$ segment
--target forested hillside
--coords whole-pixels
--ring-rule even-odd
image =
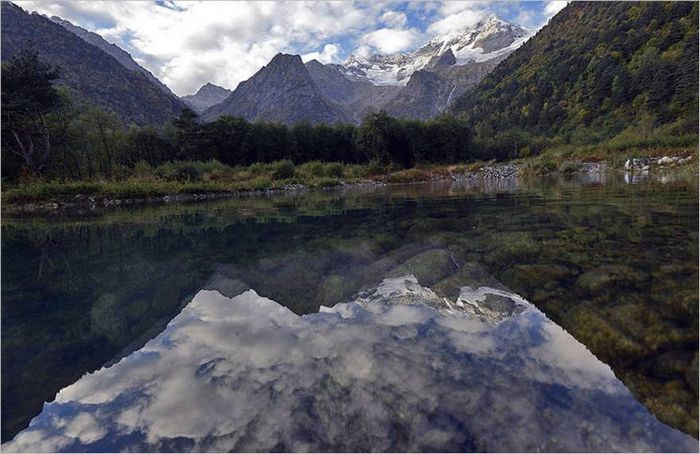
[[[115,113],[124,124],[134,123],[138,125],[162,125],[177,115],[185,106],[182,102],[173,96],[166,94],[144,75],[139,72],[127,69],[111,56],[57,24],[46,18],[37,14],[29,14],[14,4],[2,1],[2,26],[1,30],[2,60],[6,62],[19,52],[28,47],[35,47],[42,59],[60,68],[60,79],[58,83],[68,88],[71,93],[71,97],[77,101],[94,105]]]
[[[478,142],[492,142],[494,147],[512,142],[517,153],[528,154],[528,145],[555,143],[591,144],[614,138],[636,137],[657,133],[671,135],[697,134],[698,86],[698,4],[694,2],[573,2],[560,12],[537,34],[486,77],[475,90],[462,96],[452,107],[453,113],[464,115],[474,128]]]

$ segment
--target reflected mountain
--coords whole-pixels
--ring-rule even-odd
[[[615,177],[512,181],[495,185],[462,183],[387,187],[281,194],[268,197],[231,199],[203,203],[121,208],[105,212],[57,212],[49,216],[2,216],[2,442],[13,439],[61,391],[85,375],[120,361],[160,334],[201,289],[215,290],[233,299],[249,288],[302,316],[349,301],[377,298],[373,292],[391,290],[391,280],[413,275],[417,280],[404,285],[424,288],[453,305],[451,309],[495,324],[500,318],[517,316],[522,307],[500,293],[479,294],[480,286],[510,293],[508,287],[524,297],[609,365],[637,399],[663,422],[697,437],[698,247],[697,179],[658,185],[647,182],[629,185]],[[441,312],[443,303],[424,291],[422,302]],[[397,295],[385,303],[394,304],[403,296]],[[480,275],[478,284],[468,282]]]
[[[313,451],[455,451],[669,451],[698,451],[698,441],[662,424],[637,402],[608,366],[598,360],[585,347],[525,300],[503,288],[483,287],[485,272],[468,265],[431,289],[421,284],[414,274],[384,278],[376,287],[364,289],[353,301],[320,308],[321,312],[300,316],[239,281],[216,275],[155,339],[116,364],[85,376],[59,393],[30,426],[2,447],[6,452],[85,451]],[[457,289],[458,298],[446,298],[458,281],[470,284]]]

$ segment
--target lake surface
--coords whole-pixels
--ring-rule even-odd
[[[92,212],[2,217],[2,440],[6,451],[108,451],[112,450],[237,451],[698,451],[698,179],[661,182],[595,174],[570,178],[488,182],[475,186],[447,183],[285,194],[193,204],[156,205]]]

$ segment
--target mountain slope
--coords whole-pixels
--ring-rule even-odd
[[[137,71],[143,74],[165,93],[172,96],[175,96],[169,88],[154,76],[151,72],[144,68],[134,61],[130,54],[116,45],[108,42],[98,34],[87,30],[57,16],[52,16],[50,20],[62,26],[90,44],[94,45],[117,60],[121,65],[132,71]]]
[[[560,136],[565,140],[590,143],[613,136],[631,125],[637,125],[646,131],[655,126],[676,122],[681,131],[697,131],[698,79],[698,3],[668,2],[573,2],[566,7],[539,32],[485,78],[474,91],[458,100],[451,111],[467,116],[478,130],[488,131],[488,135],[515,128],[550,137]]]
[[[351,80],[344,75],[340,65],[329,64],[325,65],[313,59],[305,64],[306,68],[320,93],[327,98],[343,107],[357,124],[366,114],[377,111],[398,94],[402,87],[387,85],[383,86],[375,85],[368,81],[360,80]]]
[[[299,56],[280,53],[249,79],[240,83],[234,92],[221,103],[206,110],[201,117],[206,121],[211,121],[222,115],[239,116],[251,121],[261,121],[280,122],[290,125],[306,120],[312,123],[326,123],[351,122],[351,116],[340,106],[321,94]]]
[[[200,88],[195,94],[181,97],[181,100],[184,102],[197,113],[200,114],[209,108],[224,101],[232,92],[224,88],[211,83],[207,83]]]
[[[384,109],[394,117],[425,120],[443,114],[448,105],[473,88],[497,65],[532,36],[532,31],[490,15],[473,25],[458,32],[436,37],[417,50],[393,55],[372,55],[366,58],[352,55],[341,65],[335,65],[339,72],[354,83],[370,83],[374,86],[384,88],[384,96],[367,96],[365,104],[361,106],[363,112]],[[357,111],[349,107],[355,118],[361,118]],[[333,83],[333,88],[347,83]]]
[[[382,107],[393,117],[425,120],[441,115],[453,101],[466,92],[472,89],[508,55],[506,54],[482,62],[470,61],[463,65],[454,64],[455,58],[450,49],[439,57],[433,57],[433,61],[423,69],[419,70],[412,74],[408,82],[393,99]]]
[[[32,43],[39,52],[41,58],[60,66],[60,77],[59,84],[66,86],[73,94],[77,101],[91,103],[113,112],[126,123],[132,122],[138,125],[161,125],[178,115],[184,104],[173,96],[167,95],[145,76],[138,72],[129,70],[112,57],[93,45],[88,43],[63,27],[38,14],[29,14],[19,7],[8,2],[2,2],[2,21],[1,34],[2,60],[8,60],[14,54]]]

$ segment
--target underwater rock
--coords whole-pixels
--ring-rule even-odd
[[[579,277],[576,283],[577,287],[591,295],[593,295],[613,285],[617,285],[629,287],[630,286],[634,287],[645,282],[648,278],[646,274],[624,265],[606,265],[584,273]]]
[[[466,286],[473,288],[488,287],[500,290],[508,290],[505,286],[491,275],[482,265],[477,262],[466,262],[457,269],[453,274],[431,286],[431,289],[441,296],[455,301],[459,296],[463,287]]]
[[[670,379],[676,377],[681,377],[685,378],[686,373],[690,370],[689,366],[692,362],[692,355],[685,352],[680,353],[678,352],[669,351],[656,356],[653,359],[653,364],[651,368],[651,375],[656,378],[665,379]]]
[[[459,270],[459,266],[454,257],[447,249],[433,249],[421,253],[412,257],[390,272],[389,277],[394,277],[409,274],[414,275],[421,284],[425,286],[430,286]]]
[[[505,271],[503,279],[511,288],[527,295],[533,294],[536,290],[550,290],[562,285],[562,281],[567,280],[575,276],[576,272],[567,266],[556,264],[524,264],[520,265],[516,265]]]
[[[590,294],[595,294],[603,289],[614,281],[614,277],[610,274],[604,271],[594,270],[583,273],[578,279],[576,283],[577,286]]]
[[[690,385],[694,392],[697,399],[699,392],[698,387],[699,375],[698,352],[696,351],[693,359],[689,367],[687,368],[685,377],[688,384]]]
[[[533,239],[532,235],[528,232],[513,231],[515,232],[499,232],[493,233],[491,241],[496,244],[495,248],[488,253],[484,255],[484,259],[487,263],[506,268],[516,264],[535,262],[542,249],[542,245]]]
[[[639,358],[645,351],[644,347],[638,342],[617,328],[601,315],[593,311],[587,310],[584,304],[579,303],[579,305],[564,315],[562,322],[572,333],[593,351],[605,353],[605,357],[612,358],[618,358],[622,360]]]

